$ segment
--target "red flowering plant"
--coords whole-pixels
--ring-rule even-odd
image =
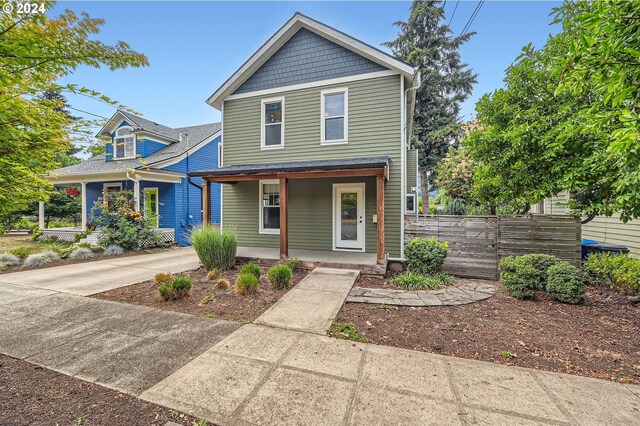
[[[93,222],[101,229],[100,244],[104,246],[117,245],[126,250],[135,250],[156,247],[162,245],[159,235],[150,228],[142,214],[135,210],[135,202],[132,191],[111,191],[106,193],[94,203],[91,213]]]

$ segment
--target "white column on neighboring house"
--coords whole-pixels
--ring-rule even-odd
[[[81,182],[81,227],[82,231],[86,231],[87,229],[87,207],[86,186],[86,182]]]
[[[43,201],[40,201],[39,204],[39,229],[44,229],[45,227],[45,205]]]
[[[134,205],[135,211],[140,211],[140,183],[138,180],[134,180]]]

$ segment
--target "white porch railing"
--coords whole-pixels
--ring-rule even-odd
[[[56,240],[75,242],[75,235],[83,232],[81,228],[55,228],[43,229],[41,239],[50,239],[54,236]],[[171,243],[175,241],[175,228],[154,228],[153,231],[160,235],[161,242],[166,243]],[[95,241],[99,240],[100,234],[100,230],[97,230],[91,233],[96,236]],[[142,241],[143,244],[148,242]]]

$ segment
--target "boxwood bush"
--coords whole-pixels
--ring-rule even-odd
[[[577,268],[567,262],[562,261],[549,267],[547,272],[548,276],[546,287],[547,292],[553,299],[563,303],[569,303],[573,304],[578,303],[583,299],[586,290],[583,273]]]
[[[415,238],[405,246],[405,256],[407,260],[407,269],[412,273],[424,276],[435,274],[442,273],[445,259],[447,255],[448,246],[448,242],[440,242],[434,238]]]
[[[538,271],[539,277],[539,283],[538,290],[544,290],[546,285],[547,277],[547,271],[549,267],[556,264],[560,262],[558,258],[552,255],[544,254],[528,254],[517,257],[525,263],[532,267]]]
[[[584,265],[587,278],[589,284],[603,284],[616,289],[624,291],[640,292],[640,259],[631,258],[625,254],[595,253],[588,256]]]
[[[505,287],[509,295],[521,299],[532,298],[540,285],[540,272],[528,262],[523,260],[519,257],[508,256],[500,260],[499,264],[500,276],[500,280]]]

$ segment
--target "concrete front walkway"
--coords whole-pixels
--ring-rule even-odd
[[[278,301],[253,322],[268,326],[314,333],[324,335],[336,316],[355,281],[361,272],[354,270],[335,269],[325,268],[316,268]]]
[[[137,396],[189,362],[226,336],[239,328],[241,324],[170,312],[134,305],[99,300],[30,287],[7,284],[0,284],[0,352],[59,372]],[[54,425],[56,419],[50,419]]]
[[[192,248],[181,248],[150,254],[120,257],[116,256],[107,259],[40,269],[28,270],[0,275],[0,284],[6,283],[52,290],[77,295],[86,296],[151,279],[158,273],[164,272],[177,273],[198,268],[199,262],[198,257]]]
[[[215,345],[193,361],[141,395],[142,399],[195,415],[223,425],[497,425],[636,425],[640,416],[640,387],[600,380],[514,367],[374,345],[338,340],[319,335],[256,325],[246,325]]]

